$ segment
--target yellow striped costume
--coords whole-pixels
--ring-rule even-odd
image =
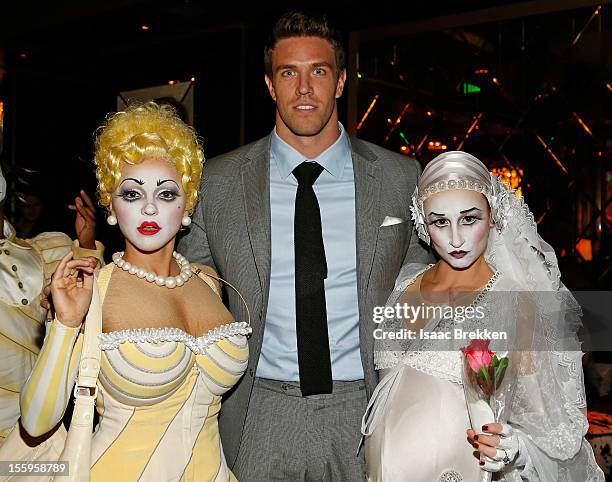
[[[219,326],[196,338],[178,328],[150,328],[113,331],[99,336],[102,353],[96,407],[101,419],[92,438],[91,481],[236,481],[226,464],[220,440],[217,422],[223,394],[235,384],[246,370],[248,358],[247,335],[251,330],[246,322],[234,322]],[[49,431],[62,417],[74,383],[81,346],[80,328],[69,328],[54,320],[51,325],[42,352],[22,395],[22,423],[29,433],[35,436]],[[114,266],[110,265],[101,270],[99,278],[102,297]],[[216,293],[215,285],[206,276],[205,280]]]
[[[36,361],[44,337],[46,312],[40,305],[43,287],[49,283],[52,274],[60,260],[72,249],[75,257],[92,255],[102,259],[103,246],[97,242],[97,251],[78,248],[78,241],[73,242],[67,235],[57,232],[43,233],[32,239],[24,240],[17,237],[14,229],[5,219],[3,228],[5,237],[0,240],[0,446],[4,441],[6,434],[16,422],[19,417],[19,394]]]

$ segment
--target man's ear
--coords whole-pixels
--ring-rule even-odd
[[[339,98],[342,96],[346,80],[346,69],[343,69],[340,73],[337,84],[335,98]]]
[[[267,74],[265,74],[264,79],[269,91],[270,97],[271,95],[272,100],[276,102],[276,96],[272,80],[271,80]]]

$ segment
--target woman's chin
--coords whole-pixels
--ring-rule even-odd
[[[165,247],[168,243],[173,241],[175,237],[168,239],[165,237],[161,238],[154,236],[140,236],[136,238],[128,239],[129,243],[135,248],[142,253],[152,253],[156,252]]]

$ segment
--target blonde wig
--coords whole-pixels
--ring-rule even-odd
[[[130,105],[126,110],[109,115],[103,125],[97,130],[94,162],[96,166],[96,175],[98,182],[97,190],[101,204],[110,209],[111,197],[120,182],[122,162],[133,165],[152,158],[164,158],[173,163],[181,176],[186,198],[186,211],[192,212],[197,202],[199,184],[201,180],[204,156],[200,140],[193,129],[181,120],[171,105],[160,105],[152,101],[142,104]]]

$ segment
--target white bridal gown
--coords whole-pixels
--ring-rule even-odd
[[[471,427],[462,385],[462,359],[460,350],[435,351],[435,342],[424,342],[418,351],[375,350],[375,366],[380,369],[380,381],[369,403],[362,425],[365,441],[366,474],[368,482],[437,482],[480,481],[485,473],[481,470],[473,448],[467,441],[466,430]],[[583,411],[585,407],[580,352],[561,357],[557,368],[556,356],[540,351],[536,372],[522,371],[515,393],[509,423],[514,427],[521,444],[521,456],[525,464],[520,466],[509,465],[505,472],[493,475],[493,480],[512,482],[523,481],[570,482],[603,481],[603,475],[594,460],[592,449],[584,438],[588,426]],[[485,319],[463,323],[463,329],[469,331],[479,328],[500,329],[509,320],[516,320],[516,306],[511,301],[512,296],[496,296],[493,291],[512,292],[513,282],[502,276],[489,283],[478,304],[485,308]],[[425,269],[421,270],[396,284],[394,304],[406,287],[419,294],[420,276]],[[432,320],[425,325],[424,330],[434,330],[437,320]],[[490,348],[497,352],[496,344],[492,339]],[[552,373],[564,373],[560,378]]]
[[[365,444],[368,481],[404,481],[423,482],[442,481],[447,482],[464,481],[478,481],[481,473],[477,459],[472,455],[473,449],[466,441],[466,429],[470,427],[462,386],[451,381],[427,374],[409,366],[402,364],[386,375],[394,379],[387,405],[376,428]]]
[[[471,427],[461,382],[461,351],[433,351],[424,352],[398,363],[394,367],[380,371],[379,409],[375,429],[365,440],[365,452],[368,482],[395,481],[425,482],[440,481],[447,482],[480,480],[481,474],[477,458],[472,455],[474,450],[467,441],[466,430]],[[421,279],[420,275],[416,280],[418,292]]]

